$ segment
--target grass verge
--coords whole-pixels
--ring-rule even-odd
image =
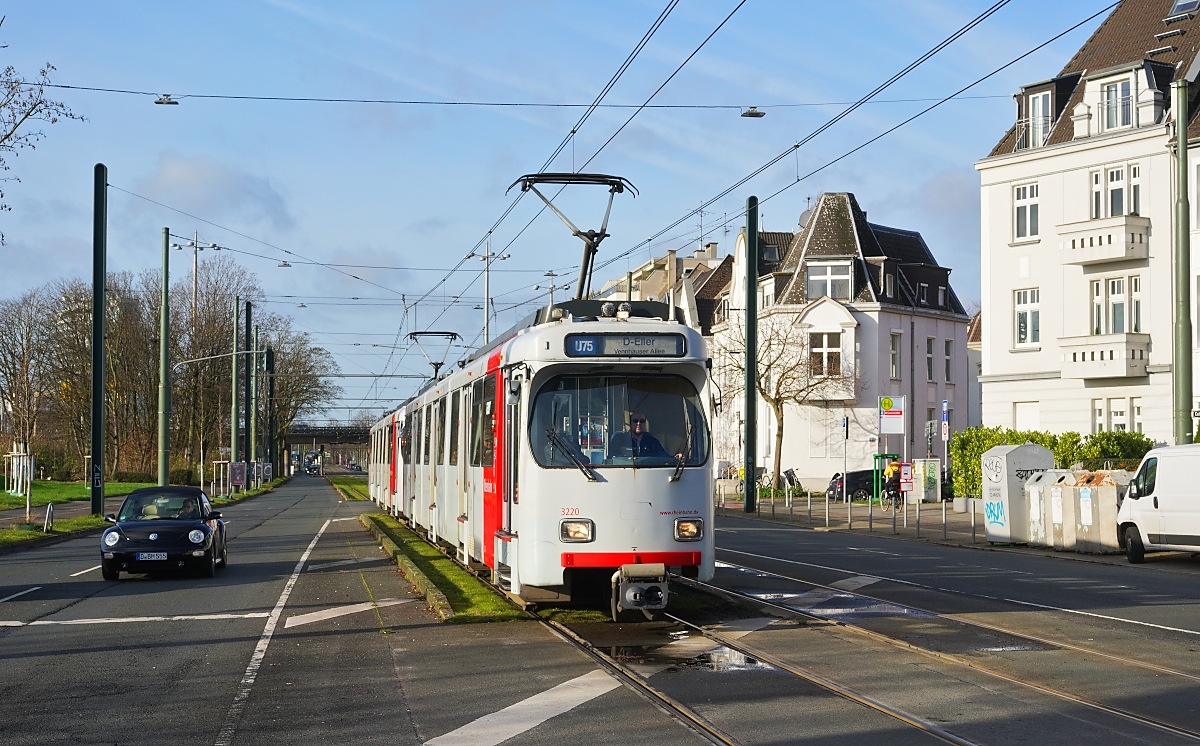
[[[367,482],[361,477],[343,476],[327,476],[326,479],[348,500],[370,500]]]
[[[84,482],[59,482],[35,480],[32,485],[33,492],[31,498],[31,507],[40,507],[52,503],[56,504],[76,500],[81,500],[90,498],[89,485]],[[127,495],[135,489],[154,485],[150,483],[107,482],[105,486],[105,497],[114,497]],[[25,496],[16,496],[0,490],[0,510],[26,507]]]
[[[71,534],[84,532],[103,527],[105,523],[102,517],[90,515],[56,521],[51,531],[47,533],[42,532],[40,524],[32,524],[28,527],[0,529],[0,551],[64,537]],[[287,481],[291,477],[282,477],[265,484],[262,488],[237,494],[234,498],[212,498],[211,503],[215,506],[227,505],[266,492]],[[138,487],[153,486],[144,484],[118,484],[118,489],[129,487],[124,492],[110,493],[106,487],[106,495],[118,496],[127,494]]]
[[[391,516],[379,512],[363,516],[394,543],[400,553],[445,596],[454,614],[447,621],[461,623],[507,621],[523,619],[525,615],[451,558],[443,554]]]

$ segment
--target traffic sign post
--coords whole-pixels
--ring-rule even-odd
[[[942,417],[941,432],[943,444],[942,475],[941,481],[944,485],[948,472],[948,465],[949,415],[948,400],[942,400]],[[939,500],[943,499],[943,493],[938,495]]]

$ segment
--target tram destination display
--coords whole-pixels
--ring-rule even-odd
[[[684,357],[686,350],[685,337],[680,334],[646,333],[608,333],[606,334],[574,334],[566,336],[565,353],[568,357]]]

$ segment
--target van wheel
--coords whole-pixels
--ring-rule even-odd
[[[1136,526],[1128,526],[1125,530],[1125,543],[1126,555],[1129,562],[1133,564],[1139,564],[1143,562],[1145,552],[1144,545],[1140,537],[1140,534]]]

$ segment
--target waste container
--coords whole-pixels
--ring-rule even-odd
[[[1027,513],[1027,500],[1024,490],[1025,481],[1034,473],[1054,468],[1053,454],[1049,449],[1028,442],[1022,445],[1007,445],[993,447],[983,454],[981,458],[985,532],[988,543],[1022,543],[1028,541],[1029,519]]]
[[[1048,545],[1059,551],[1074,551],[1076,547],[1076,519],[1078,503],[1077,477],[1074,472],[1066,472],[1055,479],[1048,488],[1049,498],[1043,504],[1047,533]]]
[[[1124,496],[1132,476],[1129,472],[1122,470],[1088,472],[1078,476],[1076,491],[1078,503],[1076,507],[1076,551],[1090,553],[1115,553],[1121,551],[1118,541],[1116,517],[1120,498]]]
[[[1027,541],[1030,546],[1053,547],[1052,535],[1047,530],[1047,514],[1043,503],[1050,498],[1050,489],[1056,480],[1063,476],[1072,474],[1070,470],[1051,469],[1033,474],[1025,483],[1025,490],[1027,498],[1028,530]]]

